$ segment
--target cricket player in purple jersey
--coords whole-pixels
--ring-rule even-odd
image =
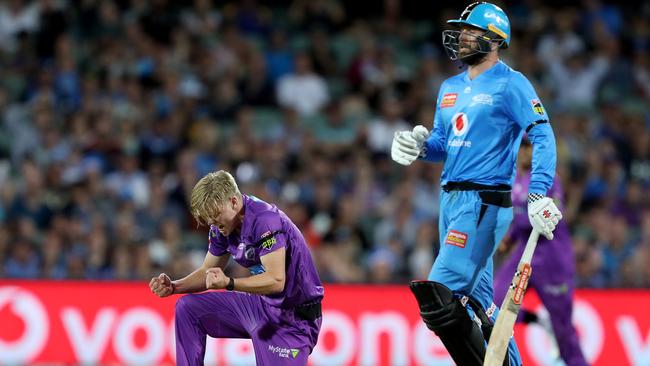
[[[231,174],[223,170],[205,175],[194,187],[191,196],[191,212],[198,222],[210,226],[208,251],[202,266],[184,278],[172,281],[164,272],[150,281],[150,290],[160,297],[176,294],[187,294],[177,301],[175,310],[176,356],[178,365],[203,365],[207,335],[216,338],[252,338],[257,365],[307,365],[308,356],[316,345],[322,321],[321,306],[324,290],[302,233],[279,208],[255,197],[242,194]],[[241,278],[227,277],[223,271],[230,258],[250,270],[252,276]],[[211,289],[228,291],[203,292]]]
[[[533,273],[529,281],[529,288],[534,288],[548,312],[561,357],[567,366],[583,366],[587,364],[580,348],[577,334],[572,322],[572,307],[574,288],[575,261],[569,229],[564,221],[560,221],[555,230],[553,241],[540,236],[532,262]],[[532,229],[526,212],[532,153],[532,145],[525,138],[522,142],[517,163],[517,174],[512,192],[514,217],[505,241],[514,245],[511,255],[495,275],[495,303],[502,303],[525,247],[529,235]],[[562,189],[557,176],[547,195],[558,202],[558,206],[562,211]],[[519,314],[518,321],[530,322],[538,320],[535,314],[522,309]]]

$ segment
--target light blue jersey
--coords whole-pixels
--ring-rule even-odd
[[[465,181],[492,186],[502,184],[512,185],[515,177],[515,164],[522,136],[526,130],[533,145],[532,177],[528,192],[545,195],[552,185],[556,166],[556,147],[553,132],[548,122],[548,116],[532,86],[525,76],[500,61],[471,81],[467,71],[446,80],[441,86],[438,98],[432,134],[425,143],[426,153],[423,159],[431,161],[445,160],[441,179],[443,187],[446,183]]]
[[[440,184],[446,188],[441,191],[439,224],[440,249],[429,275],[428,280],[446,285],[459,298],[467,296],[476,300],[494,322],[499,310],[493,302],[493,255],[512,220],[513,211],[508,186],[512,187],[516,173],[515,167],[522,136],[526,131],[533,146],[532,172],[529,192],[545,195],[552,185],[555,174],[556,158],[555,139],[546,113],[530,82],[522,74],[498,61],[494,66],[470,80],[467,71],[446,80],[441,86],[438,98],[433,130],[426,142],[422,159],[430,161],[445,161]],[[510,365],[522,365],[514,338],[510,338],[508,354]],[[469,182],[475,185],[446,185],[451,182]],[[470,319],[474,316],[473,310],[468,307]]]

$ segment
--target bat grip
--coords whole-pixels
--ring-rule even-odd
[[[526,263],[530,264],[537,245],[540,234],[537,230],[533,229],[530,235],[528,240],[523,254],[520,260],[520,263]]]

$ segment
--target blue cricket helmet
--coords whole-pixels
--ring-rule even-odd
[[[459,19],[449,20],[446,23],[459,27],[463,25],[469,25],[481,29],[494,36],[503,40],[500,48],[508,48],[511,36],[510,23],[508,18],[504,11],[499,7],[493,4],[485,2],[476,2],[467,6],[461,15]]]

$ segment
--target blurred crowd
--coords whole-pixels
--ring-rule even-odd
[[[440,33],[446,20],[458,17],[466,3],[385,0],[366,10],[362,3],[331,0],[258,1],[86,0],[10,0],[0,2],[0,278],[142,280],[164,271],[177,278],[201,264],[207,248],[207,229],[196,225],[187,209],[190,188],[206,173],[223,168],[235,174],[242,191],[275,203],[303,230],[324,281],[351,283],[399,283],[427,276],[439,245],[437,225],[440,164],[417,163],[407,168],[392,163],[389,151],[394,131],[432,122],[440,82],[461,70],[442,50]],[[500,3],[511,19],[513,36],[510,48],[502,52],[501,59],[530,78],[549,113],[558,141],[558,172],[566,191],[565,219],[572,229],[579,287],[650,287],[650,3],[628,7],[598,0],[563,2],[529,0]],[[232,264],[231,272],[243,270]]]

